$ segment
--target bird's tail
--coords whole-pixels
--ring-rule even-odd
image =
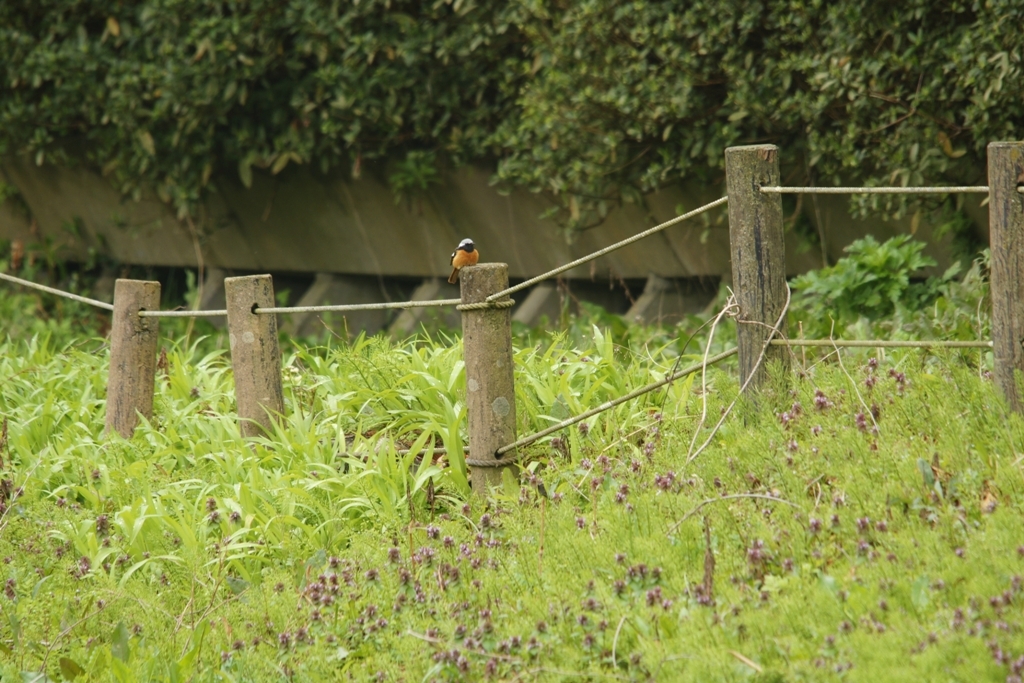
[[[459,268],[454,268],[451,274],[448,279],[448,283],[453,285],[458,282],[459,272]]]

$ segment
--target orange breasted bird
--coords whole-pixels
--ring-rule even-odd
[[[453,269],[448,281],[451,284],[456,284],[459,276],[459,270],[464,267],[477,264],[479,257],[479,252],[475,247],[474,243],[471,239],[467,238],[461,241],[456,249],[452,254],[450,262]]]

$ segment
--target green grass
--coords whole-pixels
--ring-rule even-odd
[[[699,376],[618,408],[527,449],[527,470],[484,501],[469,494],[462,458],[396,456],[396,449],[434,444],[459,453],[466,437],[460,340],[423,337],[399,345],[377,338],[328,347],[285,346],[286,420],[275,434],[245,441],[235,422],[230,364],[220,337],[164,343],[154,418],[130,442],[102,435],[107,356],[103,340],[83,337],[89,326],[27,313],[26,296],[0,299],[19,333],[0,343],[0,419],[7,419],[2,471],[0,670],[3,680],[189,681],[351,680],[1007,680],[1024,651],[1021,580],[1024,569],[1024,421],[1007,412],[977,352],[844,352],[842,365],[813,356],[775,377],[756,405],[742,400],[706,452],[686,464],[702,407]],[[518,431],[523,435],[666,374],[686,336],[631,330],[629,338],[578,325],[567,335],[520,336],[516,353]],[[708,373],[708,423],[712,425],[739,388],[728,365]]]

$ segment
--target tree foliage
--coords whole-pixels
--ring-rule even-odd
[[[357,176],[365,159],[396,152],[439,150],[456,162],[479,156],[483,145],[512,103],[503,81],[512,70],[502,65],[514,32],[493,7],[462,2],[429,4],[413,0],[314,1],[238,0],[13,0],[0,3],[0,53],[5,55],[0,93],[0,151],[33,153],[37,161],[81,156],[84,138],[86,158],[113,178],[124,193],[138,196],[147,183],[185,212],[193,209],[216,170],[231,170],[250,185],[253,166],[280,172],[290,163],[309,164],[324,170],[349,163]]]
[[[961,1],[801,0],[654,2],[650,0],[436,0],[121,0],[8,0],[0,5],[0,153],[22,152],[43,159],[82,158],[112,176],[123,192],[137,194],[148,184],[184,212],[192,210],[216,171],[232,171],[248,184],[253,166],[278,172],[292,162],[359,173],[364,159],[391,158],[398,167],[390,176],[413,189],[435,175],[424,164],[491,163],[498,181],[556,193],[565,205],[564,222],[575,226],[597,222],[617,201],[639,201],[643,193],[687,178],[720,179],[725,146],[768,141],[780,145],[787,182],[829,184],[837,181],[906,184],[981,181],[987,142],[1019,137],[1023,128],[1024,5],[1014,0]],[[900,210],[903,199],[863,199],[863,209]]]
[[[1024,127],[1022,74],[1024,6],[1012,0],[986,2],[843,0],[804,0],[668,2],[585,0],[563,4],[535,3],[525,24],[535,77],[523,85],[514,114],[504,120],[498,136],[506,151],[500,167],[501,176],[533,186],[600,200],[587,203],[602,214],[609,201],[650,190],[684,177],[722,169],[725,146],[769,142],[781,146],[787,180],[798,184],[869,181],[878,184],[921,184],[982,179],[986,142],[1018,137]]]

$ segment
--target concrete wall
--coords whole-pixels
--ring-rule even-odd
[[[539,218],[552,204],[551,198],[519,189],[504,196],[489,184],[489,170],[468,166],[449,173],[425,194],[408,204],[397,205],[385,180],[369,172],[357,181],[340,171],[325,175],[294,164],[277,176],[254,170],[252,189],[247,189],[232,175],[215,177],[198,226],[199,244],[207,267],[250,272],[329,273],[394,277],[447,277],[449,253],[462,237],[474,237],[484,260],[507,261],[512,279],[530,277],[673,217],[681,206],[686,211],[721,196],[721,186],[669,188],[646,196],[646,207],[626,204],[612,211],[604,223],[567,240],[553,221]],[[197,248],[187,226],[153,195],[137,202],[121,197],[106,178],[86,167],[37,166],[26,158],[6,158],[0,166],[3,179],[17,187],[31,214],[32,222],[9,201],[0,207],[0,239],[21,239],[28,245],[49,241],[68,259],[85,259],[90,248],[123,263],[194,268]],[[724,207],[567,273],[569,278],[646,278],[652,274],[667,278],[718,276],[729,273],[728,225]],[[890,222],[852,220],[844,197],[818,196],[817,212],[809,198],[802,208],[813,223],[820,215],[832,261],[841,256],[844,245],[868,232],[881,239],[909,230],[910,220]],[[797,273],[822,264],[818,249],[798,252],[796,239],[787,240],[787,270]],[[987,211],[978,205],[982,198],[971,195],[966,200],[981,232],[987,224]],[[948,262],[947,245],[936,241],[928,250],[943,265]],[[919,226],[917,237],[930,241],[931,227]]]

